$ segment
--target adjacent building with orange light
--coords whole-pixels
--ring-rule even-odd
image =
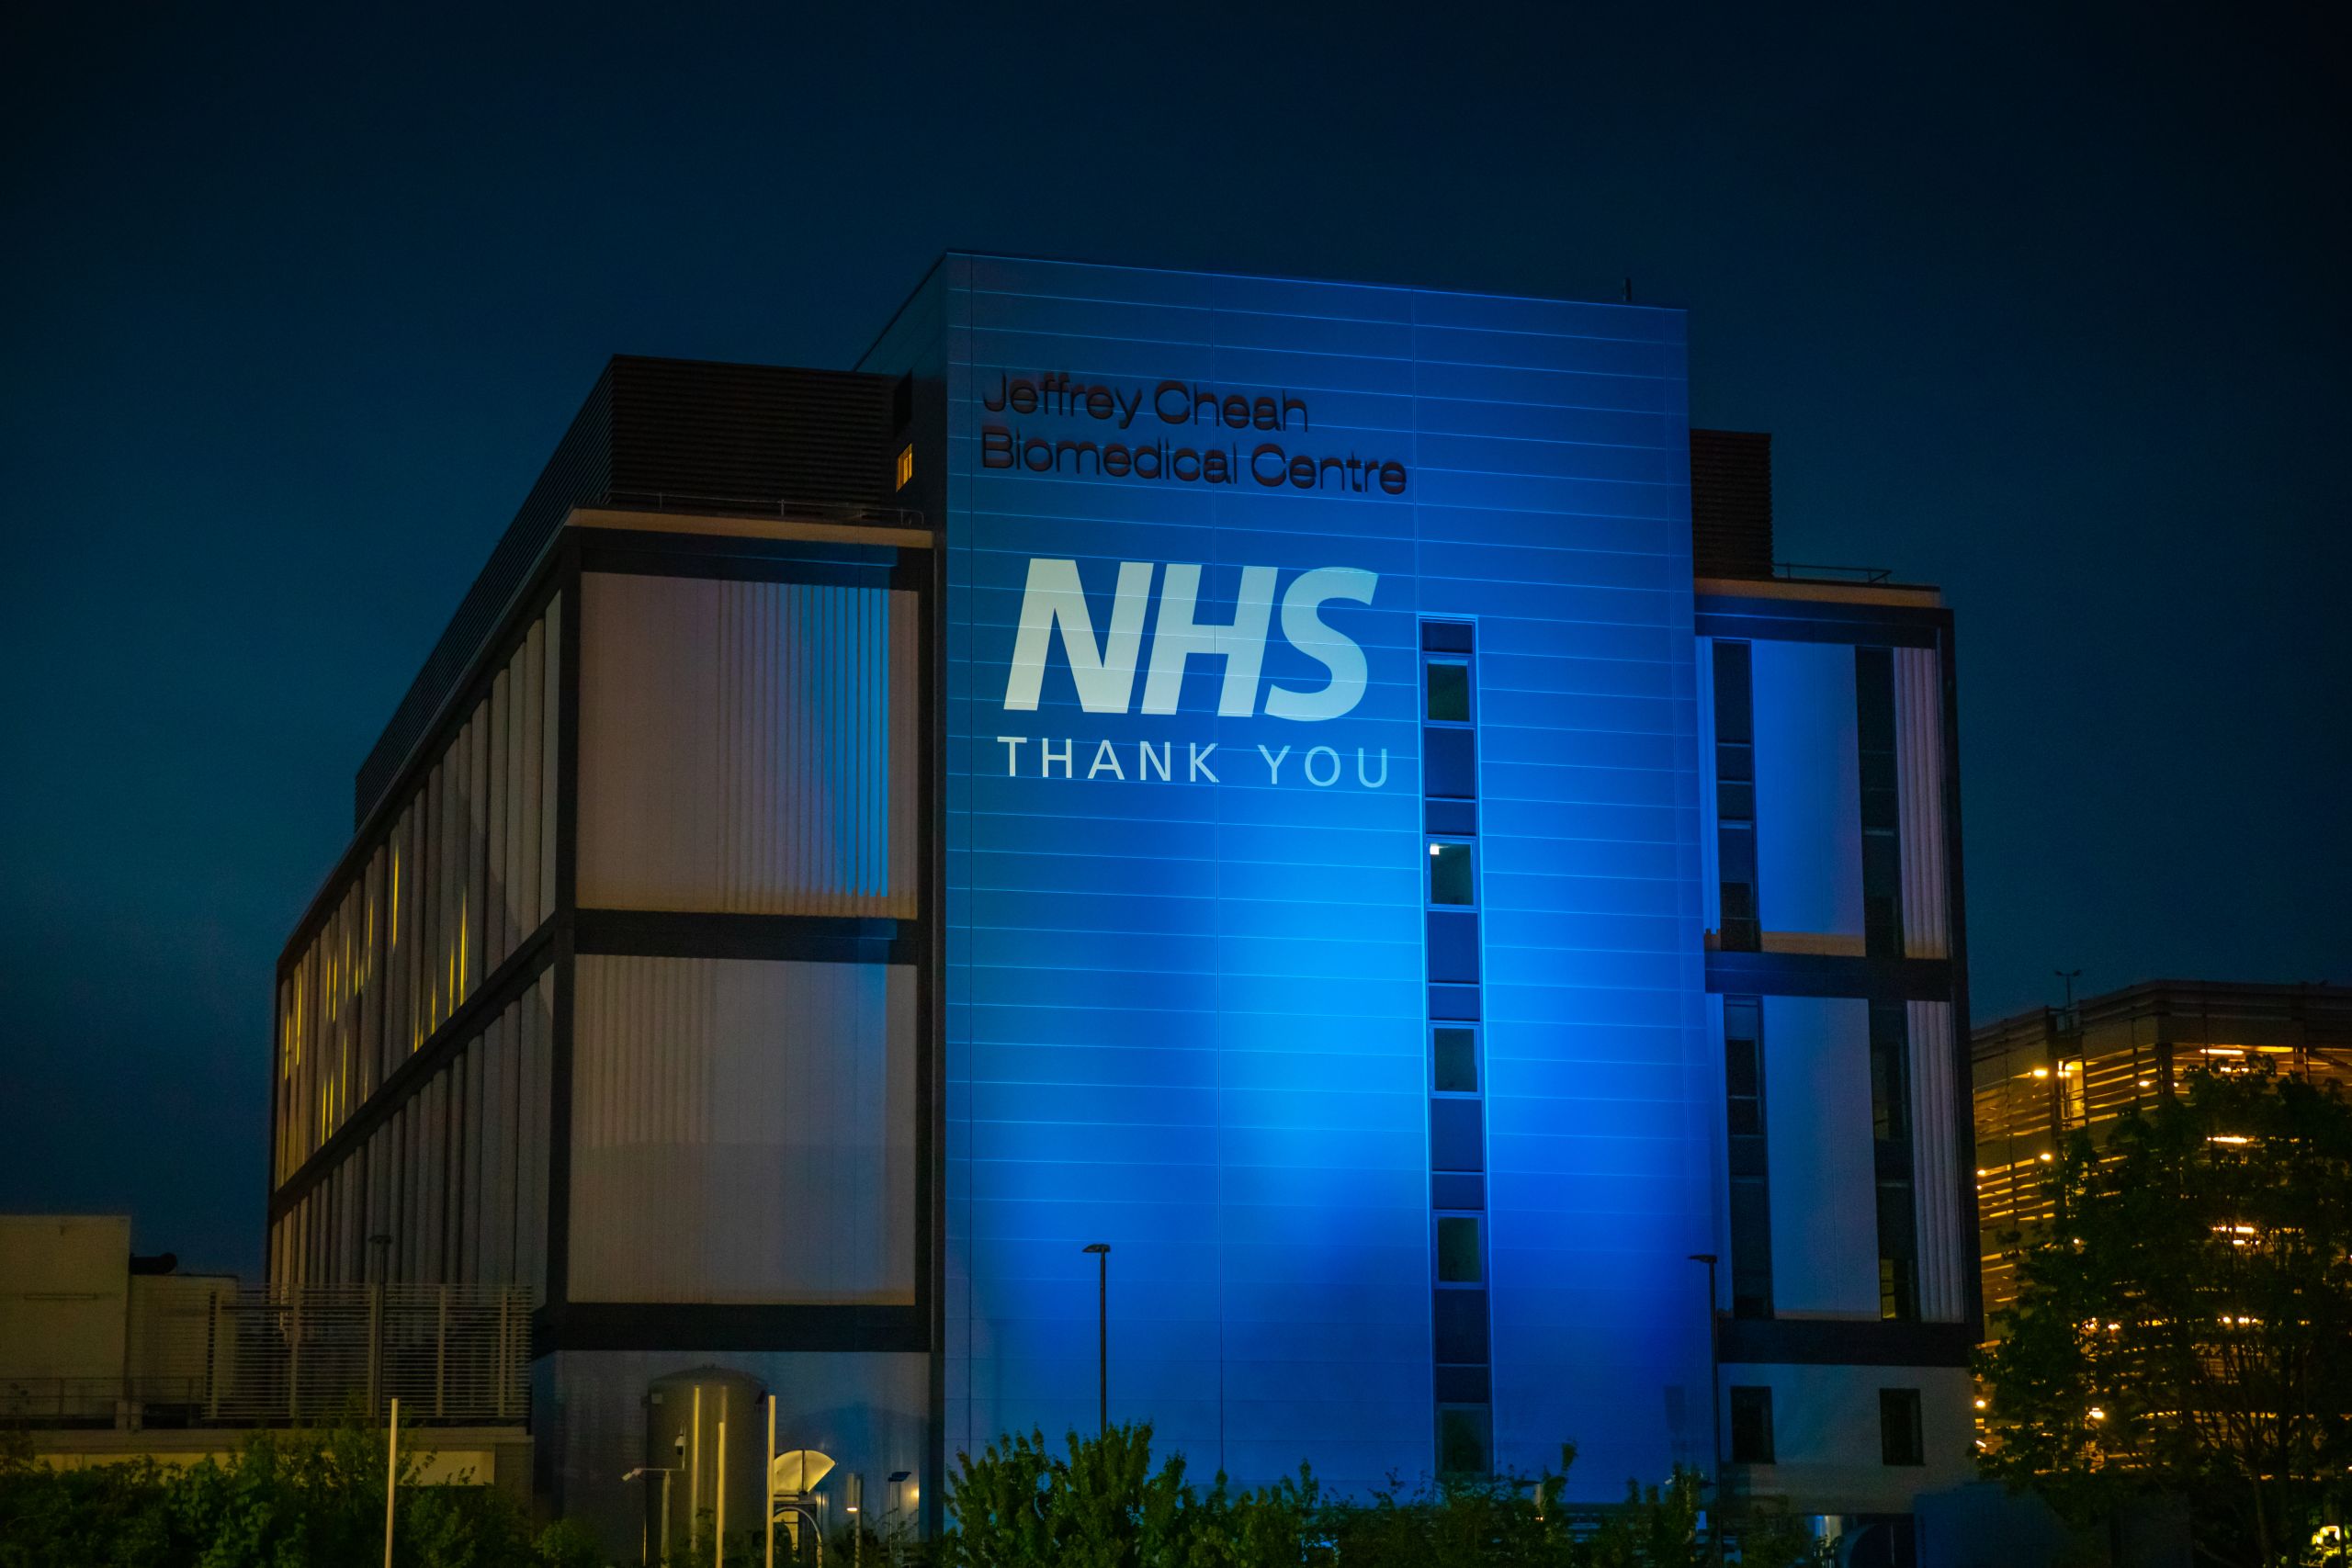
[[[2200,1069],[2222,1072],[2251,1070],[2264,1064],[2279,1074],[2352,1084],[2352,987],[2330,985],[2262,985],[2158,979],[2081,1000],[2069,1009],[2041,1009],[1985,1024],[1973,1035],[1973,1094],[1983,1292],[1988,1323],[2016,1300],[2015,1247],[2002,1239],[2050,1217],[2044,1179],[2064,1137],[2080,1129],[2102,1144],[2109,1128],[2128,1111],[2172,1096],[2182,1075]]]

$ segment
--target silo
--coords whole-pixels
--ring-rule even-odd
[[[751,1375],[708,1365],[651,1380],[645,1399],[646,1430],[644,1465],[650,1471],[668,1471],[668,1518],[664,1518],[664,1489],[656,1475],[645,1489],[646,1539],[654,1544],[651,1558],[684,1559],[695,1540],[707,1540],[723,1506],[725,1530],[729,1537],[761,1529],[763,1505],[766,1432],[763,1383]]]

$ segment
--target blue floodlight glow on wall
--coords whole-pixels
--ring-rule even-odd
[[[1111,1243],[1110,1416],[1153,1422],[1160,1444],[1250,1483],[1313,1465],[1329,1484],[1355,1491],[1435,1463],[1434,1212],[1431,1156],[1431,1019],[1446,1019],[1424,953],[1433,830],[1424,815],[1422,625],[1476,627],[1476,926],[1493,1462],[1530,1471],[1580,1445],[1575,1493],[1598,1497],[1708,1454],[1707,1308],[1689,1256],[1712,1249],[1713,1081],[1705,1058],[1684,318],[1674,310],[950,255],[868,364],[944,378],[947,423],[945,706],[946,1451],[976,1450],[1002,1430],[1091,1428],[1096,1394],[1092,1240]]]

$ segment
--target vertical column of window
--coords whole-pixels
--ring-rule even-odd
[[[1899,829],[1899,783],[1896,752],[1896,721],[1893,653],[1890,649],[1863,647],[1855,649],[1865,953],[1872,957],[1901,957],[1905,951],[1902,914],[1902,856]]]
[[[297,1103],[294,1096],[296,1018],[295,997],[299,967],[278,982],[277,1043],[274,1167],[276,1179],[282,1183],[295,1168]]]
[[[1424,904],[1428,1006],[1433,1358],[1437,1461],[1442,1473],[1483,1473],[1492,1469],[1491,1369],[1487,1269],[1479,886],[1476,650],[1474,627],[1467,623],[1430,621],[1420,627],[1423,709],[1422,738],[1426,879]]]
[[[385,928],[382,917],[386,846],[379,840],[369,854],[365,874],[365,928],[363,933],[363,958],[359,1103],[366,1103],[381,1085],[383,1074],[381,1042],[384,1026],[385,964],[384,951]]]
[[[2062,1134],[2085,1128],[2088,1121],[2087,1075],[2084,1058],[2078,1056],[2061,1059],[2057,1064],[2055,1083],[2059,1113],[2059,1127]]]
[[[402,921],[413,927],[414,918],[413,856],[408,842],[413,807],[404,807],[394,818],[389,839],[385,920],[385,1020],[379,1072],[379,1081],[393,1073],[408,1051],[412,991],[406,976],[413,947]]]
[[[1915,1388],[1881,1388],[1880,1394],[1883,1463],[1889,1466],[1917,1466],[1925,1464],[1925,1449],[1920,1391]]]
[[[1717,640],[1713,644],[1713,673],[1717,837],[1720,923],[1717,944],[1721,950],[1753,952],[1760,949],[1760,920],[1758,898],[1751,648],[1747,642]]]
[[[1770,1465],[1776,1462],[1771,1387],[1760,1385],[1732,1386],[1728,1391],[1730,1413],[1730,1459],[1733,1463]]]
[[[1903,1003],[1870,1004],[1870,1047],[1877,1202],[1881,1309],[1883,1318],[1909,1320],[1917,1315],[1917,1258],[1909,1083],[1907,1010]]]
[[[1726,997],[1724,1003],[1729,1193],[1732,1312],[1740,1318],[1769,1318],[1773,1313],[1772,1260],[1760,998],[1753,997]]]
[[[1905,953],[1894,656],[1888,648],[1860,647],[1855,652],[1864,940],[1865,954],[1873,959],[1900,959]],[[1870,1043],[1882,1316],[1910,1320],[1917,1314],[1917,1257],[1910,1100],[1907,1010],[1901,1003],[1872,1002],[1870,1009]]]

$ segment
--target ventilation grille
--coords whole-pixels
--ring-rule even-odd
[[[886,506],[891,499],[888,458],[893,387],[890,378],[850,373],[656,360],[616,361],[612,404],[612,490],[616,497],[745,500]]]
[[[1773,547],[1770,435],[1767,434],[1695,429],[1690,431],[1694,575],[1700,578],[1770,578],[1772,574]]]

